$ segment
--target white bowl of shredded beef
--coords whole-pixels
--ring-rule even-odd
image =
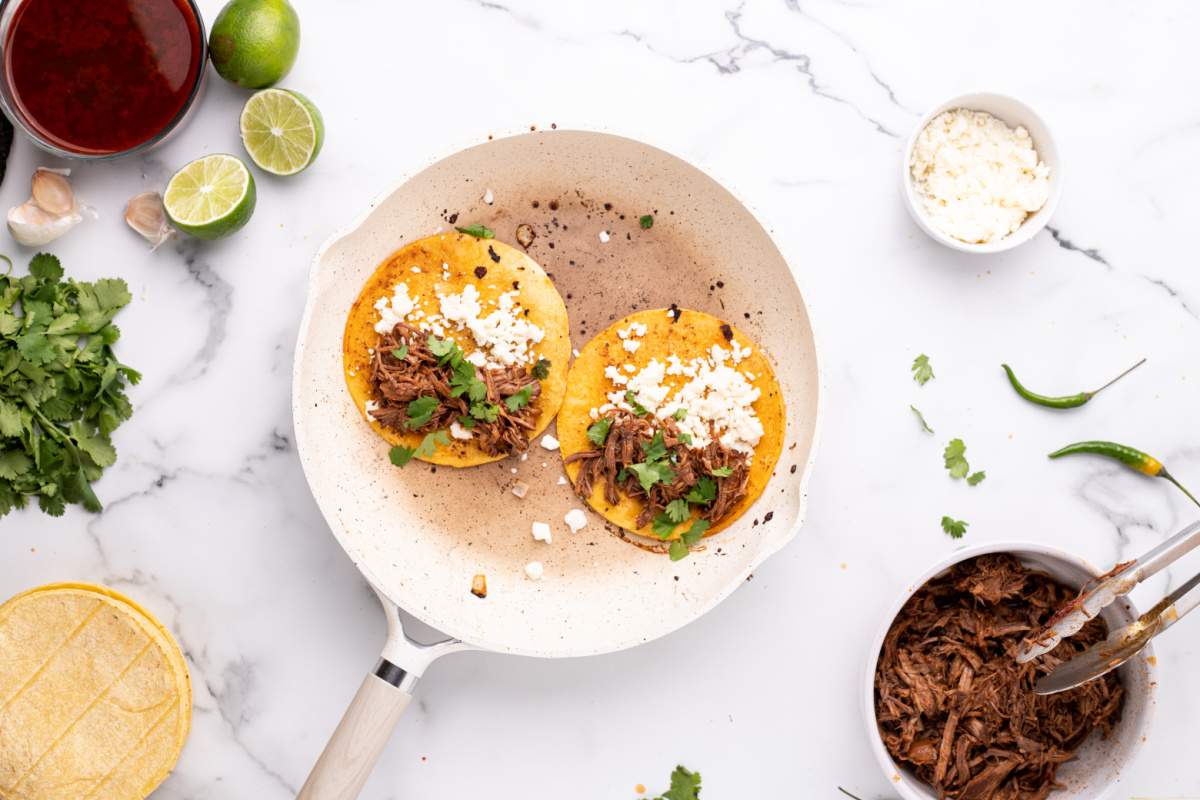
[[[1024,666],[1014,660],[1019,644],[1100,572],[1070,553],[1036,544],[993,543],[959,550],[914,582],[890,610],[885,623],[872,644],[865,679],[865,719],[872,748],[889,781],[904,800],[1099,800],[1115,790],[1123,772],[1145,743],[1153,707],[1153,655],[1149,648],[1115,672],[1070,691],[1050,696],[1035,696],[1031,687],[1041,675],[1139,615],[1124,598],[1055,650]]]

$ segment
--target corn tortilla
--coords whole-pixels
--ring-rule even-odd
[[[55,584],[21,593],[0,606],[0,779],[0,796],[8,800],[133,800],[146,797],[170,774],[179,758],[190,729],[192,697],[189,672],[180,649],[167,630],[135,602],[107,588],[82,584]]]
[[[517,290],[516,302],[529,313],[526,318],[544,331],[544,339],[531,347],[538,357],[550,360],[549,374],[543,381],[538,401],[540,413],[529,436],[531,441],[548,427],[557,412],[565,392],[571,349],[566,305],[545,271],[522,251],[492,239],[482,239],[456,232],[423,238],[395,252],[376,268],[350,310],[343,337],[343,359],[346,382],[354,403],[372,428],[390,444],[415,448],[424,437],[425,433],[402,432],[381,425],[366,414],[366,404],[370,399],[370,352],[379,337],[374,328],[380,316],[374,305],[380,297],[390,297],[396,284],[405,283],[409,294],[427,316],[439,313],[439,295],[460,294],[466,285],[475,284],[485,309],[503,293]],[[439,447],[426,461],[440,465],[468,467],[503,459],[505,455],[491,456],[472,441],[451,440],[449,445]],[[450,329],[445,337],[454,340],[467,353],[477,349],[470,331]],[[477,268],[485,270],[483,277],[476,277]]]
[[[709,536],[731,525],[764,492],[781,452],[785,432],[786,416],[782,390],[766,355],[753,341],[734,326],[706,313],[684,309],[656,309],[638,312],[617,321],[586,344],[570,370],[567,393],[560,409],[557,429],[562,457],[593,448],[586,431],[594,420],[590,411],[610,402],[607,394],[615,389],[603,372],[611,364],[628,376],[640,372],[653,358],[664,363],[672,354],[684,361],[708,355],[715,344],[729,351],[733,342],[752,351],[735,369],[755,376],[748,381],[761,392],[752,406],[765,432],[754,449],[746,496],[704,534]],[[587,503],[608,520],[630,532],[658,539],[648,524],[639,530],[635,524],[644,504],[623,494],[615,506],[605,500],[603,482],[597,482]],[[628,330],[632,322],[643,324],[648,329],[635,353],[628,352],[617,330]],[[671,397],[689,379],[684,376],[666,376],[663,384],[671,387]],[[677,538],[699,516],[694,510],[691,518],[678,525],[669,539]],[[578,462],[565,465],[572,482],[577,478],[581,466]],[[635,373],[625,372],[624,365],[633,364]]]

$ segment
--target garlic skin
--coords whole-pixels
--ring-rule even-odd
[[[94,212],[78,203],[68,180],[69,171],[40,167],[35,170],[31,180],[31,198],[24,203],[9,210],[7,218],[8,227],[14,239],[23,246],[35,247],[44,245],[57,239],[83,221],[83,209],[94,216]]]
[[[62,236],[83,221],[83,217],[77,210],[63,215],[54,215],[47,212],[31,200],[13,208],[8,212],[7,219],[8,228],[12,236],[20,245],[32,247],[44,246]]]
[[[157,192],[144,192],[130,199],[125,209],[125,220],[128,225],[151,244],[151,251],[155,250],[175,235],[175,230],[168,222],[164,210],[162,196]]]

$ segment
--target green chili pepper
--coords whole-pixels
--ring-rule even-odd
[[[1056,459],[1062,456],[1076,454],[1092,454],[1114,459],[1148,476],[1165,479],[1174,485],[1200,507],[1200,502],[1167,471],[1161,462],[1149,455],[1129,446],[1103,441],[1085,441],[1068,445],[1050,454],[1049,458]]]
[[[1078,407],[1087,403],[1097,394],[1115,383],[1146,362],[1144,358],[1098,389],[1067,396],[1053,397],[1037,394],[1025,388],[1016,377],[1012,369],[1006,364],[1001,365],[1007,375],[1009,381],[1018,395],[1032,403],[1050,408],[1065,409]]]

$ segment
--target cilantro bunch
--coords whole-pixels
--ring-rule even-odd
[[[77,503],[96,513],[103,507],[90,486],[117,457],[109,436],[133,412],[124,387],[141,379],[138,372],[118,362],[111,348],[121,334],[111,319],[132,299],[124,280],[106,279],[92,283],[63,280],[63,269],[57,257],[41,252],[31,259],[28,276],[17,278],[10,273],[0,277],[0,518],[36,497],[41,510],[56,517],[63,514],[67,503]]]

